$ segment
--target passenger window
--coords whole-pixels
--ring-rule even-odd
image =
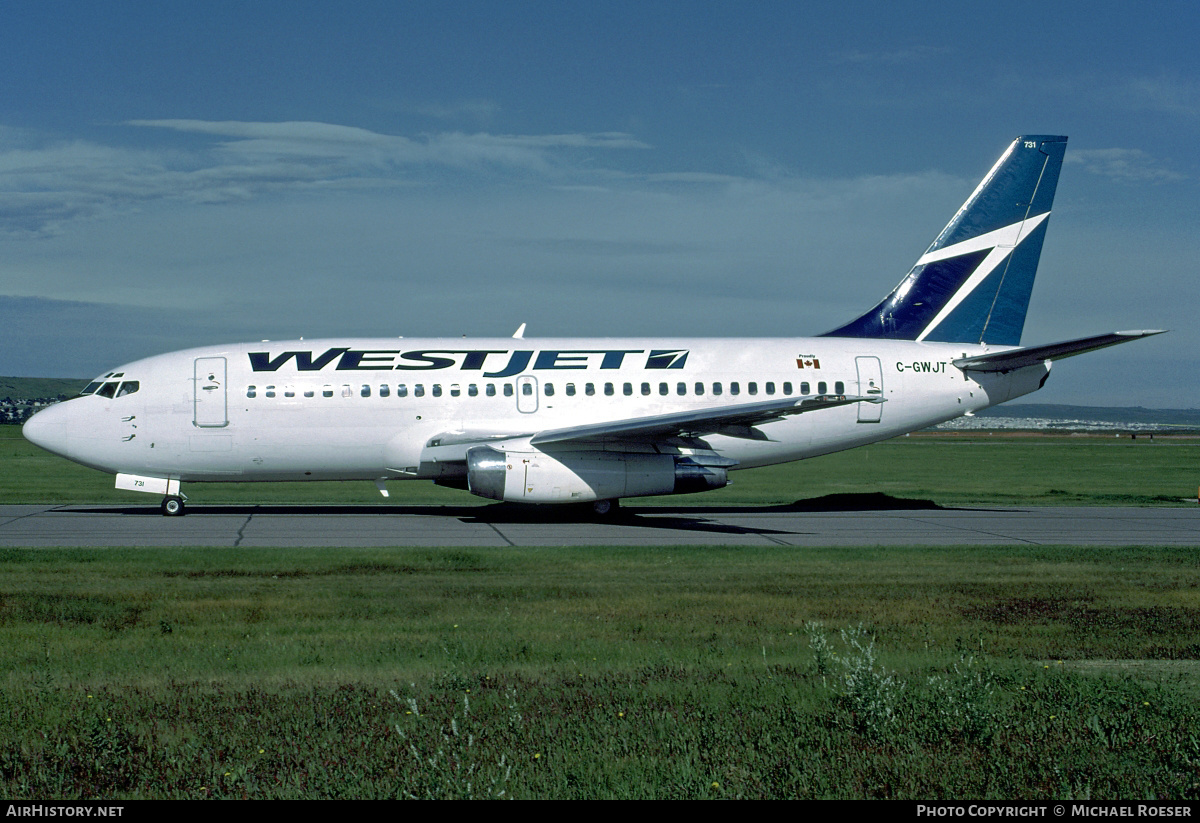
[[[398,384],[397,389],[397,397],[407,397],[408,393],[408,389],[406,384]]]
[[[651,395],[651,385],[647,382],[643,382],[641,385],[641,395]]]
[[[803,395],[807,395],[811,394],[810,385],[806,380],[800,384],[800,393]],[[785,394],[790,394],[789,384],[785,382],[784,387]]]
[[[503,395],[506,397],[512,397],[514,394],[514,392],[512,384],[503,384]]]
[[[476,384],[468,384],[468,396],[474,397],[478,395],[478,388]]]
[[[487,396],[492,397],[496,395],[495,387],[494,384],[487,384],[485,392]]]
[[[275,385],[268,385],[265,389],[265,396],[268,398],[273,398],[276,396],[275,389]]]
[[[413,395],[416,397],[423,397],[425,394],[425,392],[423,384],[415,384],[413,388]]]
[[[607,396],[613,396],[615,392],[614,391],[614,384],[610,382],[606,382],[604,388],[604,394]]]
[[[588,396],[594,396],[595,392],[594,384],[589,382],[585,386],[585,394]]]
[[[841,395],[845,394],[844,382],[838,380],[835,384],[835,394]]]
[[[669,394],[669,385],[665,382],[661,382],[659,385],[659,395],[665,396]]]
[[[623,394],[626,396],[633,396],[633,388],[631,383],[627,382],[623,384]]]
[[[442,396],[442,388],[440,384],[434,384],[432,387],[432,396],[437,397]]]
[[[315,396],[315,391],[311,389],[303,391],[303,396],[307,398],[311,398]]]
[[[730,389],[730,395],[740,395],[740,384],[737,382],[731,382]]]
[[[545,395],[549,397],[554,395],[554,388],[552,383],[546,382],[548,383],[544,383],[544,387]]]
[[[371,396],[371,390],[369,385],[365,384],[361,386],[360,392],[360,396],[366,398]]]
[[[526,382],[521,385],[522,391],[523,396],[532,396],[533,392],[533,387],[531,383]]]
[[[758,391],[757,382],[749,382],[748,385],[748,394],[753,395],[757,395]]]
[[[817,383],[818,394],[823,395],[827,393],[827,384],[824,380]]]
[[[378,392],[380,397],[390,397],[390,386],[386,384],[380,384]]]
[[[331,385],[326,384],[323,388],[322,393],[324,397],[329,398],[333,398],[333,390]]]
[[[701,382],[695,382],[695,393],[698,397],[704,395],[705,391],[704,384]]]
[[[451,396],[457,397],[461,395],[461,388],[459,384],[451,384],[450,388],[450,392]]]
[[[677,395],[682,396],[686,396],[686,383],[682,382],[678,382],[676,389]]]
[[[719,382],[715,382],[712,387],[712,393],[715,395],[721,395],[723,392],[722,384]]]
[[[295,398],[295,392],[294,387],[290,386],[285,386],[284,392],[284,396],[288,398]]]
[[[575,384],[571,383],[566,384],[565,391],[567,396],[575,396],[576,392]]]
[[[343,384],[341,391],[341,396],[344,398],[348,398],[352,397],[353,392],[349,384]],[[267,396],[273,396],[269,392]],[[268,387],[269,389],[274,387]]]
[[[255,398],[257,393],[256,386],[251,384],[247,389],[247,398]]]
[[[775,395],[775,383],[768,381],[765,385],[766,395]]]

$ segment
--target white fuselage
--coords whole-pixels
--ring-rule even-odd
[[[706,435],[701,445],[745,468],[786,462],[850,448],[927,427],[1038,389],[1049,371],[1048,362],[1005,374],[964,372],[952,360],[1008,347],[845,338],[736,339],[439,339],[377,338],[267,342],[188,350],[134,361],[97,381],[137,384],[76,398],[40,413],[26,433],[74,461],[115,474],[193,482],[223,481],[439,478],[463,461],[463,450],[451,444],[480,432],[504,448],[518,447],[535,433],[549,429],[809,395],[873,395],[885,403],[860,403],[782,418],[756,426],[755,436]]]

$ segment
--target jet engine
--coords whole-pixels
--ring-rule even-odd
[[[468,488],[473,494],[496,500],[533,503],[568,503],[618,499],[624,497],[689,493],[724,487],[728,483],[727,470],[735,461],[717,457],[703,458],[680,455],[594,451],[577,451],[551,454],[537,450],[504,452],[487,446],[478,446],[466,451]]]

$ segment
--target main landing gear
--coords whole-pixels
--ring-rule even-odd
[[[164,498],[161,504],[161,511],[164,516],[182,516],[185,512],[184,500],[180,497],[176,496],[169,496]]]
[[[607,519],[615,517],[619,511],[619,499],[604,499],[595,501],[591,504],[593,515],[598,518]]]

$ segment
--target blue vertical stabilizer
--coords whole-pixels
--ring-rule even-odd
[[[1019,345],[1067,139],[1060,136],[1025,136],[1015,140],[902,281],[882,302],[860,317],[822,336]]]

